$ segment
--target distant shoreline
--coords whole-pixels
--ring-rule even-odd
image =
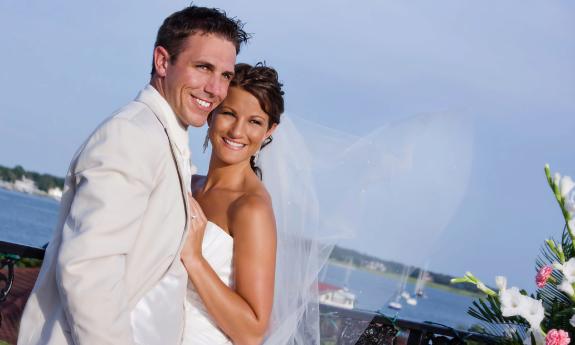
[[[29,190],[21,190],[16,187],[15,183],[0,180],[0,188],[4,190],[10,191],[26,195],[32,195],[46,198],[54,200],[59,202],[61,199],[61,197],[56,196],[40,190],[36,188],[37,189]]]
[[[395,280],[399,280],[402,275],[394,272],[382,271],[375,270],[342,262],[336,260],[330,259],[328,263],[339,267],[346,268],[350,268],[382,276],[388,277]],[[452,286],[426,281],[425,286],[445,291],[459,295],[468,297],[477,298],[484,297],[484,295],[480,293],[477,293],[466,290]],[[416,283],[417,279],[410,276],[410,277],[406,280],[412,284]]]

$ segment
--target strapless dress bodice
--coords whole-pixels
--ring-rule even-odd
[[[218,327],[207,311],[203,302],[192,284],[188,279],[188,285],[185,303],[185,324],[182,345],[209,345],[232,344],[229,339]],[[218,276],[227,286],[233,287],[233,270],[232,266],[233,252],[233,238],[226,232],[214,223],[208,221],[205,231],[204,238],[202,244],[202,254]]]

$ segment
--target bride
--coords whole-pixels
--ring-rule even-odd
[[[272,135],[279,123],[284,109],[282,89],[274,69],[260,65],[238,64],[226,100],[209,116],[206,143],[211,142],[212,152],[207,176],[194,176],[192,182],[193,197],[190,197],[190,233],[181,254],[181,259],[189,275],[188,289],[185,307],[186,317],[183,344],[260,344],[266,335],[270,323],[274,298],[274,285],[276,265],[276,224],[270,196],[261,180],[262,172],[256,165],[259,151],[272,142]]]
[[[207,176],[194,176],[192,186],[190,234],[181,256],[189,276],[186,303],[186,322],[183,345],[224,344],[319,344],[318,274],[335,243],[343,239],[369,237],[389,256],[393,251],[418,246],[410,255],[415,262],[430,253],[424,246],[438,239],[461,202],[469,180],[472,140],[466,119],[450,113],[426,114],[373,129],[367,136],[356,137],[283,114],[283,93],[275,70],[261,65],[238,64],[226,98],[208,119],[209,128],[205,146],[212,144],[212,153]],[[425,205],[417,208],[418,218],[408,211],[416,205]]]

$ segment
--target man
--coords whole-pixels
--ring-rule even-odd
[[[187,126],[204,126],[208,115],[225,97],[233,73],[236,56],[247,37],[240,22],[229,18],[219,10],[192,6],[173,14],[165,20],[158,32],[154,51],[151,82],[140,93],[138,97],[107,120],[89,137],[72,160],[67,176],[58,225],[46,253],[43,265],[22,317],[18,344],[179,344],[183,324],[183,300],[185,296],[187,276],[180,261],[179,254],[186,233],[188,214],[187,195],[191,178],[188,145]]]

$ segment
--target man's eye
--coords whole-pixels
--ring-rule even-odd
[[[223,74],[224,79],[228,80],[228,81],[232,80],[233,76],[234,75],[228,74]]]
[[[203,70],[208,70],[208,66],[204,65],[198,65],[197,68]]]

